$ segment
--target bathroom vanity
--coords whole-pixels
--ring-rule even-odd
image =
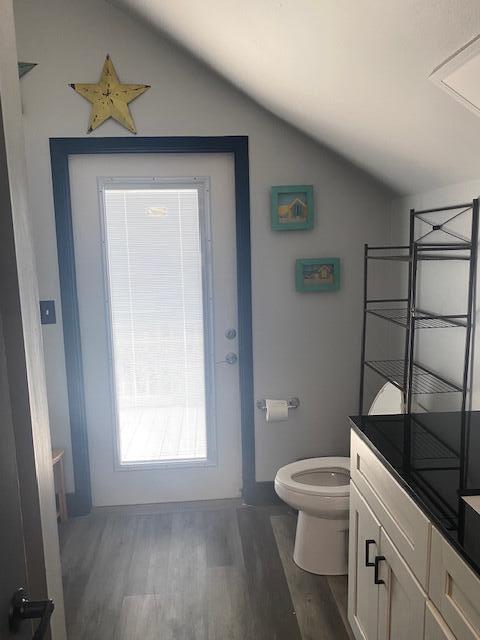
[[[472,640],[480,637],[480,511],[480,498],[474,497],[480,494],[480,412],[365,416],[351,418],[351,487],[350,500],[348,617],[355,636],[359,640]]]

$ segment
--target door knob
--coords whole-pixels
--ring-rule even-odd
[[[225,360],[228,364],[232,365],[236,363],[238,359],[238,357],[236,353],[230,352],[225,356]]]
[[[35,601],[31,600],[23,588],[19,588],[14,594],[11,601],[9,616],[9,623],[10,631],[14,633],[19,630],[23,620],[40,618],[40,622],[31,640],[42,640],[46,634],[54,607],[54,602],[50,599]]]

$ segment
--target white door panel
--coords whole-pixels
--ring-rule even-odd
[[[435,608],[431,601],[427,601],[426,607],[425,624],[425,633],[424,640],[457,640],[439,613]]]
[[[378,612],[378,586],[374,584],[374,571],[371,565],[379,551],[380,539],[380,524],[359,492],[352,481],[350,487],[349,557],[348,590],[348,618],[356,639],[361,640],[377,640]]]
[[[93,501],[95,506],[235,497],[240,494],[241,472],[240,408],[238,366],[225,363],[225,355],[229,352],[237,353],[237,340],[227,340],[225,329],[237,328],[234,177],[233,158],[230,154],[119,154],[115,155],[79,155],[70,158],[70,182],[75,244],[76,271],[80,319]],[[209,177],[212,260],[213,318],[212,328],[214,359],[216,434],[216,463],[199,466],[175,465],[164,468],[131,468],[127,471],[118,465],[115,434],[115,408],[111,400],[112,371],[109,346],[110,324],[104,292],[104,271],[102,265],[102,221],[99,209],[98,177],[133,178],[192,178],[198,176]]]
[[[457,640],[478,640],[480,636],[480,579],[453,548],[443,537],[436,528],[432,527],[431,566],[429,585],[429,596]]]
[[[380,586],[379,595],[379,640],[424,640],[424,623],[425,617],[426,595],[394,545],[382,527],[381,534],[381,555],[384,559],[379,563],[379,578],[384,581]]]

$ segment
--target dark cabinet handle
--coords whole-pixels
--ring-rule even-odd
[[[22,620],[39,618],[40,622],[33,636],[32,640],[42,640],[46,634],[54,607],[54,601],[49,599],[38,601],[31,600],[23,588],[19,588],[12,597],[9,616],[9,623],[10,631],[14,633],[19,632]]]
[[[374,560],[374,583],[377,585],[381,584],[385,584],[383,580],[378,577],[379,568],[379,564],[380,562],[385,560],[385,556],[381,555],[380,556],[376,556]]]
[[[365,566],[368,567],[373,567],[375,562],[371,562],[369,559],[369,548],[371,544],[376,544],[376,541],[373,539],[367,539],[365,542]]]

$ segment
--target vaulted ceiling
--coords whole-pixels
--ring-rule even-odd
[[[436,67],[480,33],[480,0],[117,0],[159,30],[175,40],[263,106],[321,142],[325,143],[401,192],[408,193],[480,177],[480,118],[431,82],[428,77]]]

